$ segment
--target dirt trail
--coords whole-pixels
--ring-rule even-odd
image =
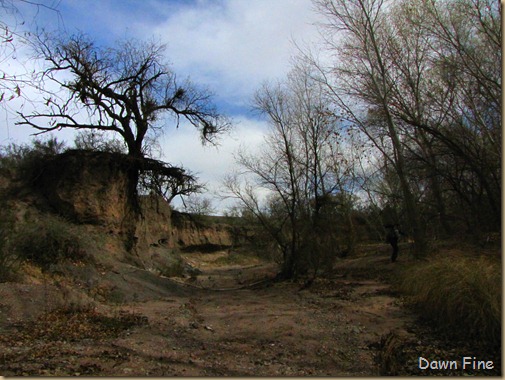
[[[308,291],[298,292],[295,285],[279,284],[269,288],[257,290],[235,290],[228,292],[198,291],[193,297],[180,299],[169,306],[171,317],[166,321],[167,306],[165,302],[149,302],[136,306],[136,310],[149,318],[151,325],[156,324],[160,331],[172,331],[173,335],[164,341],[163,357],[173,361],[172,368],[175,374],[184,374],[194,376],[206,375],[261,376],[297,376],[306,375],[331,376],[370,375],[377,374],[370,345],[378,341],[381,335],[404,324],[404,315],[389,295],[377,295],[384,287],[370,282],[364,283],[340,284],[352,288],[349,293],[359,294],[357,303],[332,294],[322,295]],[[127,339],[124,346],[128,347],[136,341],[146,341],[153,332],[139,330]]]
[[[250,261],[246,264],[212,265],[224,253],[211,255],[199,256],[195,254],[189,259],[203,272],[196,277],[186,279],[187,285],[176,285],[186,290],[139,302],[131,302],[110,308],[107,313],[117,318],[123,316],[122,324],[113,333],[93,334],[98,325],[110,322],[88,315],[79,328],[92,333],[68,337],[63,334],[49,334],[55,323],[43,325],[41,334],[34,337],[28,331],[28,326],[21,321],[6,327],[6,338],[0,341],[0,373],[7,375],[70,375],[169,376],[174,375],[197,376],[372,376],[378,374],[378,368],[374,360],[375,346],[382,335],[393,330],[404,330],[406,324],[412,321],[412,316],[400,307],[396,299],[389,291],[389,286],[379,281],[343,276],[330,280],[318,280],[308,289],[300,290],[300,283],[282,283],[251,289],[246,285],[275,274],[275,266]],[[377,258],[382,264],[386,264],[386,258]],[[66,326],[73,326],[72,320],[66,320]],[[10,345],[16,339],[18,344]]]

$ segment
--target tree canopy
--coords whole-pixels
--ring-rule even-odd
[[[187,79],[181,82],[165,60],[165,46],[154,42],[124,41],[113,47],[101,47],[82,33],[62,40],[46,35],[38,36],[34,44],[38,56],[46,62],[47,66],[39,76],[39,87],[47,89],[51,81],[67,91],[63,94],[55,92],[47,92],[44,111],[37,110],[29,114],[19,113],[21,120],[18,124],[31,126],[42,133],[68,128],[101,130],[118,133],[126,143],[128,154],[137,157],[144,157],[146,150],[146,137],[150,134],[154,136],[165,128],[170,117],[174,126],[178,127],[183,118],[200,131],[202,140],[212,142],[216,135],[230,127],[229,120],[218,113],[212,102],[212,96],[208,91],[199,89]],[[83,110],[87,111],[87,119],[82,118]]]

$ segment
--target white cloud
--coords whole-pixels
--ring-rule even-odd
[[[292,40],[311,39],[316,35],[316,29],[312,24],[316,18],[311,9],[311,0],[277,0],[235,1],[222,2],[210,1],[200,1],[196,7],[182,7],[165,21],[150,31],[154,36],[158,36],[168,44],[168,54],[176,70],[189,73],[195,81],[208,83],[217,94],[228,96],[230,101],[248,99],[256,88],[264,81],[284,76],[289,69],[291,55],[295,54]]]
[[[208,0],[180,1],[148,0],[140,2],[127,2],[123,1],[91,2],[72,0],[65,0],[60,6],[66,30],[70,33],[81,30],[108,44],[122,38],[158,39],[168,46],[167,57],[178,74],[182,76],[190,75],[195,82],[207,85],[222,99],[243,104],[263,80],[282,77],[289,69],[290,59],[296,51],[291,41],[314,40],[318,33],[313,24],[319,17],[312,10],[312,0]]]
[[[6,83],[6,87],[13,88],[18,84],[20,88],[20,96],[15,95],[13,99],[9,100],[14,91],[6,90],[4,99],[0,106],[0,145],[6,145],[10,143],[26,143],[32,140],[39,131],[31,127],[24,125],[15,124],[23,119],[19,117],[18,112],[28,115],[36,111],[42,112],[47,109],[45,104],[48,97],[66,99],[67,94],[66,90],[62,90],[58,84],[50,80],[45,80],[43,86],[45,91],[41,91],[26,83],[30,81],[32,77],[32,73],[39,73],[42,69],[42,62],[32,59],[33,52],[25,45],[21,44],[16,47],[16,58],[7,59],[0,63],[0,75],[4,72],[11,76],[15,76],[18,82],[12,82]],[[66,141],[69,145],[73,141],[76,131],[71,129],[58,130],[51,134],[56,137],[61,141]],[[71,79],[71,74],[60,75],[60,80]],[[87,116],[83,113],[81,116],[82,120],[86,120]],[[39,120],[41,126],[45,121]],[[39,85],[43,82],[35,82]],[[39,137],[43,138],[47,136],[45,135]]]
[[[237,120],[236,128],[230,134],[221,136],[218,146],[202,146],[197,129],[187,125],[182,125],[177,129],[167,131],[160,141],[163,154],[162,159],[174,165],[182,166],[197,175],[202,183],[206,184],[207,189],[211,195],[222,192],[222,182],[226,175],[230,174],[237,169],[233,155],[244,145],[250,153],[258,152],[264,140],[265,122],[243,118]],[[214,203],[221,209],[230,202],[221,203],[215,196]]]

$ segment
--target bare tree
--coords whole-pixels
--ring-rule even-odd
[[[320,12],[326,16],[325,35],[327,46],[339,59],[329,70],[313,61],[320,70],[320,78],[350,121],[359,127],[390,162],[399,179],[406,212],[412,229],[418,253],[424,245],[423,218],[420,202],[426,201],[426,189],[430,190],[445,230],[449,231],[446,214],[449,197],[443,195],[445,181],[457,196],[467,200],[468,208],[478,200],[481,211],[476,214],[474,228],[481,224],[479,214],[486,214],[490,220],[489,225],[498,225],[500,220],[501,167],[500,163],[501,141],[501,114],[498,107],[501,88],[501,44],[500,2],[475,0],[449,1],[410,1],[360,0],[352,1],[322,0],[315,2]],[[446,175],[452,171],[441,157],[450,157],[465,173],[462,178],[473,178],[465,190]],[[422,179],[417,173],[426,173]],[[482,200],[487,200],[488,206],[483,205]]]
[[[391,110],[391,98],[394,78],[384,53],[390,41],[385,30],[386,21],[384,9],[385,5],[383,0],[321,0],[315,2],[318,11],[326,17],[327,21],[325,28],[328,32],[326,41],[329,48],[339,52],[340,60],[328,71],[313,61],[319,69],[320,79],[327,87],[334,100],[350,123],[359,127],[382,153],[389,159],[398,176],[411,230],[415,240],[417,254],[423,254],[426,246],[424,230],[421,222],[417,203],[408,179],[400,128]],[[391,152],[384,150],[383,139],[386,135]],[[356,106],[356,99],[361,106]],[[364,112],[367,108],[372,112]]]
[[[329,267],[338,254],[340,248],[336,236],[335,205],[343,199],[339,179],[338,158],[336,146],[341,137],[338,131],[339,119],[327,106],[321,85],[311,79],[307,72],[310,68],[301,64],[293,69],[285,81],[274,84],[266,84],[258,90],[255,96],[255,108],[267,117],[271,129],[265,140],[265,146],[259,155],[253,155],[242,152],[238,154],[237,161],[244,171],[252,175],[256,183],[240,187],[237,178],[231,178],[226,185],[236,198],[240,199],[249,211],[255,214],[261,224],[269,233],[281,251],[283,257],[280,278],[290,278],[294,276],[309,274],[315,277],[320,270]],[[255,189],[266,189],[270,195],[265,201],[261,202],[258,193]]]
[[[35,1],[23,0],[0,0],[0,10],[2,13],[0,20],[0,64],[4,64],[8,61],[16,61],[21,68],[22,64],[19,55],[19,50],[21,46],[28,44],[30,33],[26,28],[26,21],[25,16],[20,9],[20,5],[24,5],[37,10],[37,14],[40,9],[46,9],[54,13],[57,17],[61,17],[56,7],[55,7]],[[9,70],[0,69],[0,105],[6,108],[7,102],[20,97],[24,97],[23,90],[24,85],[29,85],[31,77],[29,71],[13,73]],[[26,100],[32,100],[25,97]]]
[[[81,34],[62,40],[47,35],[37,36],[34,45],[39,58],[43,59],[48,65],[39,77],[38,88],[44,88],[56,84],[62,91],[46,91],[45,109],[26,114],[19,112],[21,120],[18,124],[32,126],[40,134],[66,128],[110,133],[120,135],[126,146],[130,168],[130,195],[135,198],[138,184],[151,185],[153,190],[171,200],[176,195],[184,195],[199,188],[194,177],[181,168],[176,168],[148,157],[153,141],[169,125],[178,128],[182,119],[200,130],[202,142],[213,142],[217,135],[230,127],[230,121],[218,113],[211,101],[212,97],[208,91],[199,89],[188,80],[180,82],[175,74],[164,60],[165,46],[153,42],[125,41],[112,48],[100,48],[93,41]]]
[[[327,18],[323,28],[323,38],[334,59],[332,65],[325,67],[308,54],[304,57],[319,70],[318,79],[323,83],[346,119],[360,130],[384,157],[383,174],[390,175],[392,169],[397,177],[404,210],[415,241],[415,248],[418,255],[425,250],[425,226],[436,216],[446,233],[450,233],[449,217],[462,216],[461,205],[468,211],[464,219],[473,220],[471,230],[500,225],[501,161],[501,114],[499,110],[501,83],[501,44],[500,3],[486,0],[438,1],[336,0],[315,0],[316,9]],[[455,204],[454,198],[461,200]]]
[[[482,204],[491,220],[496,225],[500,223],[501,173],[501,60],[501,2],[482,0],[465,0],[457,2],[446,1],[436,2],[421,2],[415,7],[404,5],[398,12],[399,18],[408,22],[403,35],[409,35],[413,29],[418,31],[417,35],[428,41],[430,50],[424,56],[426,70],[416,78],[417,89],[410,92],[418,95],[420,107],[415,108],[405,103],[406,95],[397,93],[393,111],[398,118],[433,137],[462,162],[476,179],[483,191],[489,205]],[[397,59],[394,63],[403,72],[408,73],[412,71],[412,66]]]
[[[63,41],[58,41],[48,36],[38,37],[35,46],[40,58],[44,59],[50,66],[40,75],[40,80],[52,82],[66,90],[66,95],[60,98],[55,94],[49,94],[45,100],[47,109],[29,114],[18,113],[23,120],[18,124],[28,125],[43,133],[64,128],[101,130],[117,133],[125,140],[129,155],[139,158],[144,156],[145,148],[144,143],[148,133],[156,133],[165,127],[166,114],[175,118],[174,126],[179,127],[181,117],[200,130],[203,141],[212,141],[216,135],[231,126],[229,121],[218,113],[211,102],[211,94],[196,88],[189,80],[179,83],[175,74],[164,61],[164,45],[135,41],[124,42],[113,48],[100,48],[92,41],[83,35],[77,35]],[[88,120],[83,121],[79,112],[83,109],[88,112]],[[65,79],[64,74],[71,76],[71,80]]]
[[[191,195],[184,201],[185,209],[190,213],[202,216],[207,215],[213,215],[216,211],[212,204],[212,200],[207,197],[201,197],[194,195]]]

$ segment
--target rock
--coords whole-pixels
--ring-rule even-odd
[[[185,263],[184,266],[184,273],[189,275],[190,277],[194,277],[203,273],[201,270],[195,267],[194,267],[188,263]]]

